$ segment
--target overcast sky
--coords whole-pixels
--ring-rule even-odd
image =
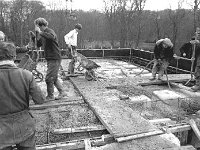
[[[72,3],[68,3],[68,7],[72,7],[73,11],[75,9],[80,9],[88,11],[88,10],[93,9],[102,10],[104,6],[103,0],[72,0],[74,2]],[[182,1],[180,0],[146,0],[145,10],[161,10],[169,8],[173,9],[177,9],[178,7],[178,1]],[[40,0],[46,4],[49,4],[50,2],[54,2],[54,3],[64,7],[66,7],[66,0]],[[182,4],[183,8],[186,8],[191,9],[191,7],[188,2],[192,3],[190,2],[194,0],[183,0],[186,2]]]

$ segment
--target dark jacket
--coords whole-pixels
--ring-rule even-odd
[[[181,54],[182,58],[183,57],[183,53],[187,54],[186,55],[186,58],[189,58],[189,60],[192,56],[192,44],[189,42],[185,43],[184,43],[179,50]]]
[[[40,37],[38,41],[37,39],[37,46],[40,47],[42,46],[44,49],[44,56],[46,60],[60,60],[61,58],[61,51],[58,44],[58,40],[56,35],[54,31],[52,29],[48,28],[47,28],[40,34],[41,38]]]
[[[161,41],[158,45],[156,44],[154,48],[154,55],[155,59],[164,59],[169,60],[173,58],[173,47],[170,47],[164,48],[162,43]]]
[[[199,68],[200,64],[200,43],[197,43],[195,46],[195,62],[196,66],[198,66]]]
[[[29,108],[29,105],[30,95],[36,104],[40,104],[44,103],[44,96],[42,93],[41,89],[37,85],[35,80],[34,77],[31,72],[22,69],[15,66],[9,65],[1,65],[0,68],[0,92],[0,115],[5,115],[14,113],[19,112],[25,110]]]

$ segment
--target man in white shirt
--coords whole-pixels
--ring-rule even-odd
[[[78,30],[79,32],[82,28],[82,25],[80,24],[76,24],[75,27],[75,29],[71,30],[69,33],[64,36],[64,39],[66,43],[68,46],[69,52],[70,50],[70,55],[71,55],[70,57],[72,58],[70,64],[69,62],[68,70],[68,74],[74,74],[74,69],[76,58],[76,54],[77,40]]]

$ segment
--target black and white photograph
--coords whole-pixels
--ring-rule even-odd
[[[200,0],[0,0],[0,150],[200,150]]]

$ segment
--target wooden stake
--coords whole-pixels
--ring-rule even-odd
[[[192,119],[190,120],[189,121],[189,122],[195,134],[200,141],[200,132],[194,120]]]

